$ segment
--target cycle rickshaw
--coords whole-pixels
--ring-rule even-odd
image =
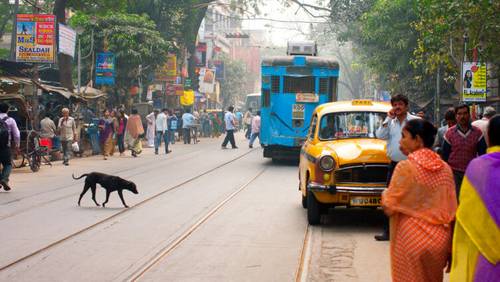
[[[41,138],[38,133],[33,129],[32,120],[29,114],[27,104],[25,99],[23,96],[15,94],[6,94],[4,95],[0,95],[0,103],[5,103],[9,105],[8,116],[14,119],[16,122],[20,132],[20,146],[19,151],[12,151],[12,162],[14,168],[19,168],[28,165],[33,172],[37,172],[39,170],[43,160],[50,165],[50,162],[47,157],[50,154],[51,144],[47,139]]]

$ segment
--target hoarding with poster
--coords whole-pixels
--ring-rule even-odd
[[[104,52],[102,53],[97,53],[96,64],[96,74],[95,85],[115,85],[115,57],[113,53],[109,52]]]
[[[176,81],[177,75],[177,58],[175,54],[168,54],[167,57],[166,63],[156,71],[155,76],[155,80],[160,81],[167,82],[171,82]]]
[[[216,75],[216,69],[206,68],[200,68],[199,77],[199,92],[204,93],[214,93],[215,89]]]
[[[77,36],[76,31],[63,24],[59,23],[59,53],[62,53],[70,56],[74,58],[75,56],[75,51]]]
[[[462,92],[464,102],[486,102],[487,92],[487,74],[486,63],[472,62],[464,62],[463,65],[463,94]]]
[[[16,61],[19,62],[42,63],[55,63],[55,16],[46,14],[17,14],[16,37]]]

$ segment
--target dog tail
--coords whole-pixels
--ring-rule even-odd
[[[84,174],[77,178],[73,175],[75,174],[72,174],[72,178],[76,180],[80,179],[89,175],[90,174]]]

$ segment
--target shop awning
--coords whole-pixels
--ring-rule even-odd
[[[107,96],[106,95],[106,93],[98,89],[91,87],[85,86],[87,87],[81,87],[80,90],[80,94],[83,98],[88,99],[95,99],[103,97]]]
[[[62,87],[54,86],[41,83],[38,85],[44,90],[48,92],[60,94],[61,95],[68,99],[72,98],[77,99],[83,99],[77,95],[69,90],[69,89]]]

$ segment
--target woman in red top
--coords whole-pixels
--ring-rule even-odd
[[[118,118],[118,129],[116,133],[117,135],[117,141],[120,154],[120,156],[123,156],[126,148],[125,147],[124,141],[125,131],[127,124],[127,116],[126,118],[125,113],[122,109],[119,113]]]

